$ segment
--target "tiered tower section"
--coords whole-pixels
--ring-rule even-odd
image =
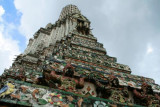
[[[138,106],[136,107],[145,106],[153,106],[157,107],[160,103],[160,86],[156,84],[153,79],[141,77],[141,76],[132,75],[130,68],[126,65],[121,64],[117,63],[117,58],[109,56],[101,43],[97,42],[97,39],[92,35],[90,25],[90,21],[84,16],[81,13],[77,7],[73,5],[69,5],[64,7],[58,20],[55,24],[48,24],[45,28],[41,28],[35,33],[34,38],[29,40],[29,43],[25,52],[17,57],[14,62],[11,68],[5,70],[3,74],[0,78],[1,83],[0,86],[0,101],[3,105],[8,106],[11,104],[14,104],[14,106],[40,106],[51,107],[55,106],[70,107],[84,107],[88,106],[99,107],[109,107]]]
[[[48,47],[49,45],[53,45],[55,44],[57,40],[61,40],[62,38],[63,37],[67,35],[71,32],[73,31],[77,24],[71,16],[75,14],[81,14],[79,10],[76,6],[72,5],[67,5],[69,6],[64,7],[62,11],[58,20],[55,24],[50,24],[52,23],[46,24],[48,25],[44,28],[40,28],[34,35],[34,38],[31,38],[29,41],[29,43],[26,50],[25,50],[24,54],[32,53],[33,54],[40,50],[41,50],[45,47]]]

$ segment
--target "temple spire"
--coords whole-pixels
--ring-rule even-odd
[[[59,19],[60,19],[60,20],[64,18],[69,15],[76,14],[81,14],[80,11],[77,6],[71,4],[66,6],[62,9]]]

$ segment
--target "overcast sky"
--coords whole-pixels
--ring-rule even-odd
[[[77,5],[83,15],[87,17],[91,22],[91,26],[93,29],[93,33],[100,43],[103,43],[108,55],[115,57],[117,57],[118,62],[124,64],[129,65],[132,71],[132,74],[153,78],[155,79],[156,83],[160,84],[160,28],[160,0],[12,0],[0,0],[0,61],[0,74],[2,73],[4,68],[8,68],[11,64],[15,54],[16,55],[23,52],[26,47],[29,38],[31,38],[36,31],[41,27],[45,27],[49,22],[54,23],[58,18],[63,7],[69,4],[73,4]]]

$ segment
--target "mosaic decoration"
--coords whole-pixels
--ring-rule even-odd
[[[101,101],[95,101],[94,106],[95,107],[110,107],[108,106],[107,106],[105,102]]]
[[[144,77],[131,74],[131,70],[128,66],[123,64],[117,63],[117,59],[108,55],[107,52],[103,46],[103,44],[98,42],[96,37],[94,37],[91,31],[90,24],[91,22],[84,16],[81,13],[77,7],[73,5],[68,5],[63,8],[59,18],[54,24],[49,23],[45,28],[41,28],[35,33],[33,38],[29,40],[29,43],[24,53],[21,54],[16,57],[12,65],[9,69],[5,69],[3,74],[0,77],[0,104],[5,107],[13,106],[16,107],[22,106],[43,107],[141,107],[145,106],[152,107],[159,107],[160,103],[160,86],[152,79]]]
[[[48,100],[49,103],[55,105],[60,105],[64,102],[62,102],[63,100],[61,95],[60,94],[52,93],[49,95],[50,97]]]
[[[83,88],[78,90],[78,92],[79,92],[83,95],[89,96],[93,96],[96,97],[97,95],[96,88],[94,84],[89,82],[85,82],[84,85],[84,87]]]
[[[1,97],[0,102],[3,101],[7,101],[7,103],[9,103],[18,104],[22,106],[26,106],[41,107],[39,106],[48,107],[58,106],[65,107],[74,107],[79,106],[77,107],[90,106],[97,107],[102,106],[107,107],[110,105],[118,103],[110,100],[89,96],[91,97],[87,97],[84,95],[82,95],[74,93],[64,91],[55,89],[40,85],[32,84],[25,82],[20,81],[8,78],[5,84],[7,84],[13,87],[13,83],[16,87],[16,90],[14,90],[9,93],[2,92],[2,94],[5,93],[5,96]],[[129,105],[127,104],[120,103],[118,104],[122,106],[125,105]]]

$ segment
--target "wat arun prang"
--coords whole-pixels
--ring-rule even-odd
[[[25,106],[46,107],[90,107],[138,107],[145,106],[160,107],[160,86],[156,84],[153,79],[132,75],[130,68],[126,65],[120,64],[116,62],[116,58],[109,56],[101,43],[97,42],[97,38],[94,37],[91,31],[90,26],[90,21],[84,16],[81,13],[77,7],[73,5],[68,5],[63,8],[59,18],[54,24],[49,23],[45,28],[40,28],[29,41],[29,43],[26,49],[22,54],[18,55],[12,65],[9,69],[5,69],[3,73],[0,78],[0,106],[9,107],[13,106],[14,107]]]

